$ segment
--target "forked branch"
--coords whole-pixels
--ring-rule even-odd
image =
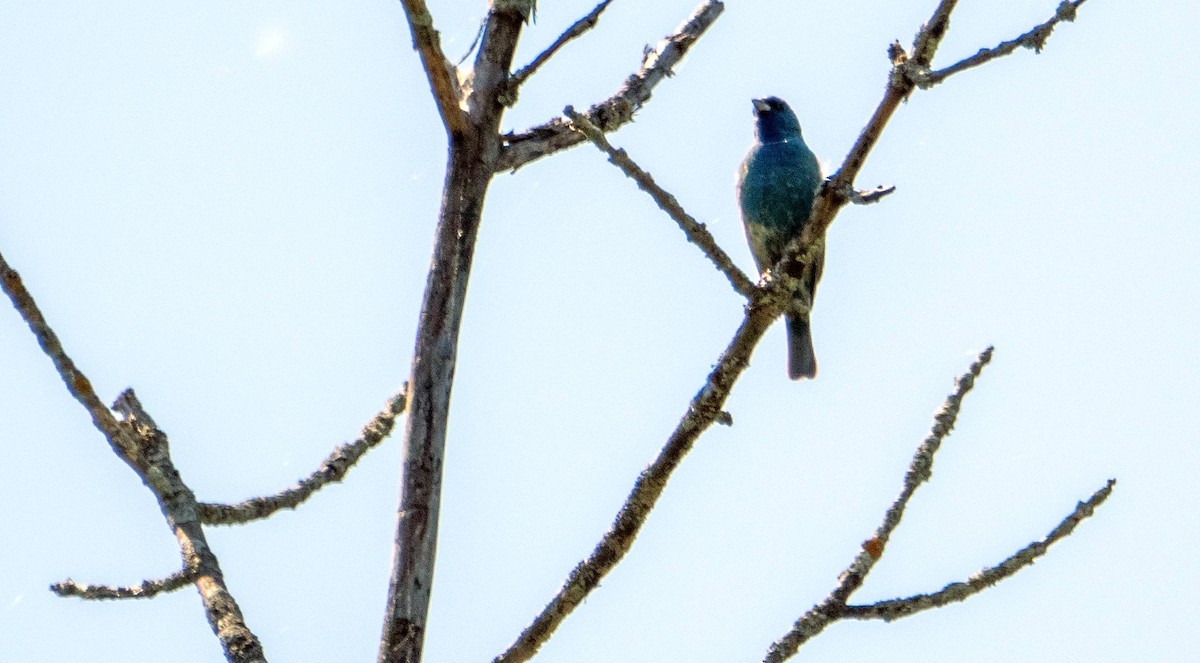
[[[216,556],[208,546],[198,515],[199,510],[194,495],[183,481],[170,459],[166,435],[156,427],[131,390],[124,391],[112,407],[125,416],[119,423],[112,411],[102,404],[88,380],[68,356],[19,276],[0,254],[0,285],[36,336],[43,350],[51,359],[71,394],[90,412],[95,426],[103,433],[116,454],[133,469],[154,494],[164,515],[178,542],[187,579],[196,586],[201,596],[209,623],[221,644],[228,660],[238,663],[255,663],[265,660],[261,644],[246,624],[237,603],[227,588]],[[181,578],[172,576],[159,587],[152,586],[146,591],[172,589]],[[72,582],[58,584],[66,596],[82,586]]]
[[[1072,534],[1077,526],[1084,520],[1092,516],[1097,508],[1107,500],[1116,484],[1116,479],[1109,479],[1105,485],[1086,500],[1078,503],[1074,511],[1069,515],[1043,539],[1031,543],[999,564],[982,570],[964,581],[950,584],[938,592],[882,601],[867,605],[846,605],[843,611],[845,618],[858,619],[879,619],[890,621],[964,600],[994,585],[1000,581],[1031,565],[1048,551],[1050,546]]]
[[[996,566],[983,570],[964,582],[951,584],[939,592],[879,602],[869,605],[846,605],[849,599],[863,584],[871,571],[883,555],[891,535],[899,525],[906,507],[917,489],[931,478],[934,457],[953,428],[964,398],[991,358],[993,348],[987,348],[957,382],[956,386],[937,415],[930,434],[917,450],[906,474],[900,495],[887,511],[880,526],[872,537],[865,541],[849,567],[839,576],[838,583],[826,598],[799,618],[791,630],[771,646],[763,663],[780,663],[794,655],[800,648],[830,625],[842,619],[894,619],[966,599],[1029,566],[1054,543],[1070,535],[1082,520],[1092,515],[1111,493],[1116,481],[1111,480],[1087,500],[1078,504],[1075,510],[1045,538],[1027,546]]]

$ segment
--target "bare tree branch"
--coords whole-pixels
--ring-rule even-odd
[[[1039,54],[1055,28],[1060,22],[1072,22],[1076,17],[1077,9],[1087,0],[1064,0],[1057,8],[1055,16],[1018,37],[1001,43],[995,47],[980,49],[976,54],[944,68],[916,75],[915,80],[917,86],[923,89],[927,89],[944,81],[952,75],[983,64],[990,61],[1010,54],[1022,47],[1033,50]]]
[[[591,107],[587,113],[588,119],[605,132],[613,131],[631,120],[636,112],[648,101],[655,86],[671,74],[673,69],[724,9],[723,3],[717,0],[706,0],[699,5],[693,13],[674,33],[646,52],[639,70],[631,76],[614,96]],[[514,170],[533,161],[578,144],[584,140],[583,136],[571,130],[568,122],[560,116],[546,123],[517,134],[505,134],[503,152],[495,165],[497,171]]]
[[[957,0],[941,0],[931,16],[930,20],[922,26],[914,40],[913,53],[913,59],[922,66],[928,67],[932,61],[941,42],[949,30],[950,17],[957,4]]]
[[[659,207],[678,223],[690,242],[698,246],[713,263],[728,279],[735,290],[750,300],[754,298],[759,288],[736,265],[703,224],[698,222],[681,207],[676,198],[658,185],[650,174],[640,168],[623,149],[616,149],[607,140],[602,131],[569,105],[564,112],[571,122],[571,126],[591,140],[600,150],[609,155],[609,161],[619,168],[643,190],[651,196]]]
[[[825,599],[802,616],[788,633],[772,644],[763,663],[779,663],[794,655],[802,645],[823,631],[825,627],[842,618],[844,606],[851,595],[860,588],[876,562],[881,558],[891,534],[899,524],[906,506],[918,487],[929,479],[934,457],[944,439],[952,430],[963,400],[984,368],[991,360],[993,350],[990,346],[979,356],[966,373],[957,380],[955,389],[946,400],[942,409],[935,417],[935,422],[930,434],[917,450],[906,474],[901,494],[886,512],[883,522],[873,537],[864,543],[861,550],[847,569],[840,575],[838,585]]]
[[[873,540],[878,543],[878,553],[873,556],[878,558],[898,525],[909,502],[917,489],[931,478],[934,457],[946,437],[952,432],[966,394],[973,388],[975,381],[992,359],[994,347],[987,347],[965,373],[957,379],[954,392],[948,397],[941,410],[935,416],[935,422],[928,436],[919,447],[905,476],[903,488],[899,497],[889,508],[880,527],[876,532]]]
[[[515,100],[517,89],[522,85],[543,65],[570,41],[579,37],[596,26],[601,13],[611,4],[612,0],[603,0],[585,16],[576,21],[547,48],[537,56],[527,65],[523,67],[510,77],[508,89],[505,95],[511,100]]]
[[[202,503],[198,505],[201,522],[211,525],[227,525],[240,524],[268,517],[278,511],[287,508],[293,510],[322,488],[332,483],[340,482],[354,465],[369,451],[379,445],[392,432],[396,418],[404,412],[407,402],[407,387],[389,399],[387,406],[368,423],[354,442],[338,446],[322,463],[318,469],[290,488],[273,495],[252,498],[236,504]]]
[[[1097,491],[1086,501],[1078,503],[1074,511],[1043,539],[1030,544],[998,565],[981,570],[963,582],[954,583],[935,593],[877,602],[869,605],[845,605],[842,613],[845,618],[860,619],[879,619],[890,621],[965,600],[1028,567],[1047,552],[1050,546],[1070,535],[1083,520],[1093,515],[1096,508],[1107,500],[1116,484],[1116,479],[1110,479],[1103,488]]]
[[[748,366],[753,349],[785,305],[783,300],[764,297],[746,307],[745,317],[730,343],[657,457],[640,475],[612,525],[588,557],[572,570],[559,592],[507,650],[494,659],[494,663],[516,663],[529,660],[550,637],[559,625],[621,560],[631,548],[643,524],[664,490],[671,475],[703,432],[715,422],[725,422],[729,415],[721,409],[737,379]]]
[[[180,570],[164,578],[153,580],[146,580],[136,586],[126,587],[84,584],[77,583],[69,578],[50,587],[51,591],[62,597],[76,597],[88,600],[104,600],[152,598],[161,593],[174,592],[195,582],[200,574],[198,568]]]
[[[828,180],[814,204],[810,220],[801,236],[795,239],[795,247],[807,245],[813,238],[823,236],[839,209],[849,201],[845,192],[854,190],[854,181],[890,119],[902,101],[910,95],[916,86],[907,73],[912,67],[909,57],[897,42],[888,50],[893,66],[884,96],[840,167]],[[928,67],[949,28],[949,18],[958,0],[942,0],[927,23],[922,26],[914,40],[912,61]]]
[[[247,626],[236,602],[226,587],[217,558],[208,546],[198,515],[198,507],[194,495],[182,480],[170,459],[166,437],[143,410],[131,390],[124,391],[113,406],[125,416],[119,423],[112,412],[101,403],[89,381],[66,354],[57,336],[49,326],[19,276],[0,254],[0,284],[35,335],[44,351],[51,359],[70,392],[92,415],[94,425],[105,435],[115,453],[131,467],[154,494],[167,521],[179,543],[184,569],[196,569],[191,579],[200,593],[210,625],[220,642],[229,661],[240,663],[254,663],[265,660],[261,644]]]
[[[441,117],[450,137],[462,135],[468,130],[468,124],[464,113],[460,106],[461,94],[454,67],[444,54],[441,48],[439,35],[424,0],[401,0],[408,22],[413,39],[413,47],[418,53],[427,76]]]
[[[0,254],[0,285],[33,332],[45,354],[49,356],[69,392],[91,415],[94,426],[104,434],[114,452],[129,464],[135,456],[137,444],[118,424],[112,413],[97,396],[89,380],[66,353],[58,337],[50,327],[17,273]]]

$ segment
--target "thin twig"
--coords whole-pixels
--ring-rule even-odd
[[[1000,43],[997,47],[980,49],[976,54],[944,68],[918,75],[915,82],[921,89],[927,89],[944,81],[951,76],[958,73],[1012,53],[1022,47],[1033,50],[1040,53],[1055,27],[1061,22],[1070,22],[1075,19],[1077,10],[1086,0],[1064,0],[1057,8],[1055,16],[1014,39]]]
[[[879,558],[891,535],[899,524],[908,503],[919,486],[931,478],[934,457],[946,437],[953,431],[963,400],[993,356],[994,348],[989,346],[977,358],[963,375],[958,378],[954,392],[949,395],[942,408],[935,416],[935,421],[929,435],[918,448],[906,473],[901,494],[888,510],[880,527],[875,533],[874,541],[878,542],[878,553],[874,557]]]
[[[18,274],[0,254],[0,285],[33,332],[45,354],[50,358],[69,392],[91,415],[94,426],[102,432],[117,455],[130,463],[136,452],[136,442],[118,425],[117,420],[96,394],[89,380],[66,353],[56,333],[52,330]]]
[[[613,131],[632,120],[633,116],[650,98],[654,88],[673,73],[673,69],[693,45],[722,13],[724,6],[719,0],[705,0],[696,9],[691,16],[670,35],[644,54],[639,70],[627,79],[619,91],[610,98],[592,106],[587,113],[588,119],[606,133]],[[503,152],[495,164],[496,172],[514,170],[540,158],[574,146],[584,141],[584,137],[570,128],[568,121],[560,116],[547,122],[518,134],[509,133],[504,136]]]
[[[241,524],[268,517],[281,509],[294,509],[322,488],[332,483],[340,482],[354,465],[369,451],[379,445],[393,430],[396,418],[404,412],[407,402],[407,387],[389,399],[386,408],[375,416],[362,430],[355,442],[338,446],[322,463],[318,469],[292,487],[274,495],[256,497],[236,504],[202,503],[198,505],[201,521],[209,525],[224,525]]]
[[[602,131],[585,117],[569,106],[563,112],[571,120],[571,126],[591,140],[600,150],[609,156],[609,161],[619,168],[643,190],[653,198],[657,205],[673,219],[685,233],[689,241],[699,247],[713,263],[728,279],[734,289],[748,299],[754,298],[759,288],[736,265],[703,224],[698,222],[683,209],[674,196],[660,187],[649,173],[640,168],[628,155],[624,149],[616,149],[607,140]]]
[[[144,581],[138,585],[129,587],[83,584],[77,583],[69,578],[61,582],[51,585],[50,590],[62,597],[76,597],[88,600],[149,599],[159,594],[173,592],[188,586],[199,578],[199,568],[180,570],[164,578]]]
[[[1069,515],[1042,540],[1033,542],[998,565],[981,570],[963,582],[954,583],[935,593],[882,601],[867,605],[846,605],[842,612],[843,617],[863,620],[872,619],[893,620],[965,600],[1028,567],[1047,552],[1050,546],[1070,535],[1081,522],[1094,514],[1095,509],[1108,499],[1116,483],[1116,479],[1110,479],[1104,486],[1085,501],[1078,503],[1074,511]]]
[[[942,409],[935,417],[935,422],[929,435],[916,452],[906,474],[900,495],[887,511],[881,525],[872,538],[865,542],[853,561],[840,576],[837,586],[823,601],[800,617],[789,632],[772,644],[764,660],[767,663],[779,663],[794,655],[801,646],[824,630],[827,626],[842,618],[842,611],[849,597],[859,589],[875,564],[880,558],[892,533],[899,524],[906,506],[918,487],[930,478],[934,456],[953,428],[963,400],[984,368],[991,360],[994,348],[988,347],[956,382],[955,390],[948,396]]]
[[[460,107],[461,92],[453,66],[441,49],[440,38],[424,0],[401,0],[408,22],[413,40],[413,47],[418,53],[427,76],[441,117],[450,137],[463,135],[470,128],[466,116]]]
[[[612,0],[603,0],[585,16],[576,21],[547,48],[534,58],[534,60],[511,76],[509,80],[509,96],[515,98],[515,93],[517,89],[554,55],[570,41],[579,37],[596,26],[601,13],[611,4]]]

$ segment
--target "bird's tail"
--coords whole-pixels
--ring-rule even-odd
[[[815,378],[817,371],[817,364],[811,334],[810,322],[807,316],[787,315],[786,324],[789,347],[789,376],[793,381],[805,378]]]

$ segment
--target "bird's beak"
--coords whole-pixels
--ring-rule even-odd
[[[770,107],[765,99],[753,99],[752,102],[754,106],[755,111],[759,113],[768,111]]]

